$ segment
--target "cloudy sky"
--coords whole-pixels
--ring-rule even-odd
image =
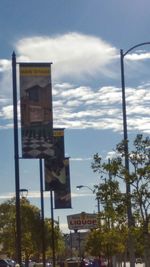
[[[15,194],[14,169],[12,86],[11,54],[15,51],[18,62],[52,62],[53,106],[54,127],[65,127],[65,154],[70,157],[70,164],[72,199],[72,210],[55,210],[55,216],[60,218],[61,225],[66,227],[66,215],[83,211],[92,212],[97,210],[95,198],[87,188],[82,189],[79,193],[76,189],[76,185],[83,184],[91,187],[99,181],[99,177],[92,173],[90,166],[93,154],[99,152],[105,158],[111,154],[117,143],[123,139],[122,106],[120,63],[120,48],[125,52],[135,45],[150,41],[149,35],[150,13],[150,4],[148,0],[139,1],[121,0],[104,1],[100,0],[46,0],[42,1],[38,0],[23,1],[15,0],[2,0],[0,4],[1,15],[0,20],[1,31],[0,38],[0,145],[0,160],[1,164],[0,173],[1,184],[0,191],[0,197],[1,201]],[[126,55],[124,59],[125,69],[127,119],[129,139],[132,140],[137,133],[150,134],[150,70],[150,45],[141,45]],[[20,160],[20,186],[29,190],[29,197],[36,205],[40,205],[39,194],[39,160]],[[45,193],[45,215],[50,217],[49,196]],[[19,81],[18,83],[18,113],[19,111]]]

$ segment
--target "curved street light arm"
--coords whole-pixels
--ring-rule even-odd
[[[75,187],[78,189],[85,188],[83,187],[90,189],[88,190],[92,191],[93,194],[94,192],[94,190],[88,186],[86,185],[80,185]]]
[[[143,42],[145,43],[141,43],[134,46],[129,49],[124,53],[121,55],[124,57],[131,51],[136,48],[141,46],[148,45],[150,44],[150,42]],[[122,48],[121,50],[123,51]]]
[[[94,195],[95,191],[93,189],[86,185],[79,185],[75,187],[78,189],[84,188],[88,188]],[[98,215],[100,212],[100,198],[98,197],[96,197],[98,210]]]
[[[88,186],[83,186],[89,189],[89,190],[93,192],[91,193],[94,193],[94,190]]]

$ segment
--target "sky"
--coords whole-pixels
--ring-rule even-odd
[[[100,180],[98,175],[92,172],[91,165],[93,155],[98,152],[105,160],[112,157],[116,146],[123,138],[122,104],[120,60],[120,48],[125,52],[135,45],[150,41],[150,0],[121,0],[46,0],[42,1],[38,0],[23,1],[17,0],[0,0],[0,7],[0,89],[0,179],[1,183],[0,190],[0,201],[2,202],[15,195],[15,183],[14,160],[12,88],[12,78],[11,59],[13,51],[16,53],[17,63],[24,62],[52,62],[52,83],[54,127],[65,128],[65,155],[70,157],[70,170],[72,201],[72,209],[54,210],[54,218],[59,220],[62,232],[68,232],[66,216],[82,212],[92,213],[97,211],[97,203],[94,195],[86,186],[78,192],[75,187],[82,184],[93,189],[94,184],[98,184]],[[124,57],[127,113],[127,124],[129,140],[129,147],[137,133],[141,133],[146,136],[150,134],[150,75],[150,45],[142,45],[134,49]],[[40,207],[39,160],[19,159],[20,171],[20,187],[28,189],[28,197],[31,202]],[[45,217],[51,217],[49,192],[45,192],[44,209]],[[18,83],[18,104],[19,102],[19,80]],[[19,152],[21,158],[21,149]]]

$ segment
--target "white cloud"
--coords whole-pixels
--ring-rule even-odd
[[[10,60],[2,59],[0,59],[0,72],[4,72],[5,71],[10,70],[11,64]]]
[[[140,115],[134,117],[132,120],[128,120],[128,129],[132,131],[133,129],[137,130],[141,132],[148,133],[150,133],[150,119],[149,114],[148,112],[147,117],[142,116],[138,116]]]
[[[12,101],[11,100],[11,99],[6,98],[2,96],[0,96],[0,106],[2,106],[7,104]]]
[[[10,64],[8,69],[3,66],[4,67],[2,72],[0,74],[1,74],[0,79],[0,86],[1,94],[0,98],[2,99],[3,98],[8,98],[6,99],[12,98],[12,74],[10,66]]]
[[[122,132],[123,128],[122,124],[122,103],[121,92],[118,88],[112,87],[104,87],[96,89],[84,86],[80,87],[69,88],[64,91],[65,84],[63,87],[57,85],[54,89],[56,93],[53,97],[53,109],[54,127],[58,127],[79,129],[92,128],[104,130],[109,129],[118,132]],[[144,89],[132,88],[126,88],[127,110],[127,114],[128,130],[132,131],[134,130],[138,130],[146,133],[150,132],[150,121],[149,114],[150,110],[149,103],[149,98],[150,96],[148,88]],[[12,119],[13,115],[12,105],[6,105],[1,109],[0,116],[2,118],[8,120]],[[62,90],[59,88],[63,88]]]
[[[150,53],[139,53],[141,54],[135,53],[131,53],[133,54],[129,54],[125,57],[128,59],[132,61],[138,61],[146,59],[149,59],[150,57]]]
[[[41,196],[40,192],[36,191],[28,191],[27,199],[28,198],[40,198]],[[0,193],[0,199],[9,199],[15,197],[15,192],[6,192],[6,193],[1,195]],[[49,192],[47,191],[48,192],[44,192],[44,196],[45,198],[49,198]]]
[[[119,155],[115,152],[117,151],[109,151],[107,154],[106,159],[109,160],[109,159],[112,160],[112,159],[117,157]]]
[[[7,106],[4,106],[2,109],[0,117],[2,117],[6,119],[12,119],[13,117],[13,106],[11,105]]]
[[[13,127],[13,123],[6,123],[8,124],[0,125],[0,129],[2,130],[7,129],[12,129]]]
[[[54,75],[53,88],[53,93],[54,127],[58,127],[82,129],[86,128],[105,129],[110,129],[114,131],[122,131],[122,101],[121,88],[108,85],[97,87],[88,85],[88,78],[92,76],[96,79],[97,74],[99,78],[103,75],[110,77],[117,77],[118,73],[114,74],[114,65],[112,63],[116,64],[117,50],[109,44],[105,42],[101,39],[96,37],[75,33],[69,33],[62,35],[54,36],[23,38],[16,43],[17,61],[53,61],[52,80]],[[142,83],[142,85],[135,88],[126,88],[127,116],[128,130],[140,130],[147,133],[150,133],[150,121],[149,117],[150,109],[149,105],[150,95],[150,83],[146,82],[146,84]],[[1,90],[0,103],[0,117],[3,118],[3,125],[0,126],[2,128],[11,127],[11,121],[13,116],[12,103],[12,83],[11,79],[12,75],[10,61],[2,59],[0,62],[0,86]],[[149,58],[149,54],[139,51],[135,54],[143,53]],[[85,77],[85,81],[79,79]],[[4,119],[6,122],[4,126]]]
[[[39,37],[26,38],[19,40],[16,45],[16,49],[18,56],[18,60],[20,61],[24,60],[29,61],[44,61],[53,62],[52,70],[54,79],[59,79],[64,76],[71,77],[78,77],[82,78],[86,76],[95,76],[95,74],[100,73],[107,76],[111,75],[112,76],[116,74],[111,71],[109,64],[116,58],[117,52],[116,48],[105,42],[101,39],[96,37],[73,32],[62,35]]]
[[[70,158],[70,161],[91,161],[93,159],[91,158]]]
[[[41,198],[41,193],[38,191],[28,191],[28,193],[26,197],[30,199],[39,198]],[[0,199],[9,199],[15,197],[15,192],[5,192],[4,194],[0,194]],[[44,191],[44,198],[48,198],[49,200],[49,191]],[[72,193],[71,196],[73,197],[77,197],[80,195],[76,193]]]

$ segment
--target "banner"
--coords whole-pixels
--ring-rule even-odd
[[[53,143],[53,128],[52,105],[52,100],[51,77],[51,63],[20,63],[20,95],[21,117],[21,126],[22,148],[22,158],[43,158],[51,156],[54,156]]]
[[[62,128],[63,129],[59,128],[54,128],[53,131],[53,141],[55,153],[55,157],[60,159],[64,159],[65,155],[64,148],[64,129]]]
[[[53,190],[58,190],[62,188],[63,184],[65,184],[66,178],[65,162],[64,147],[64,129],[59,129],[55,128],[57,129],[53,129],[53,147],[55,154],[53,158],[51,157],[45,158],[44,162],[45,168],[45,189],[46,191]],[[60,177],[58,178],[56,180],[56,177]]]
[[[47,191],[51,191],[61,190],[61,191],[65,190],[66,184],[66,167],[68,163],[66,159],[65,158],[63,159],[56,158],[54,159],[48,159],[48,158],[44,160],[45,168],[45,190]]]
[[[67,158],[65,159],[66,163],[66,184],[64,189],[62,190],[58,190],[54,191],[54,195],[55,209],[60,209],[71,208],[71,197],[70,180],[70,173],[69,162],[69,158]]]

